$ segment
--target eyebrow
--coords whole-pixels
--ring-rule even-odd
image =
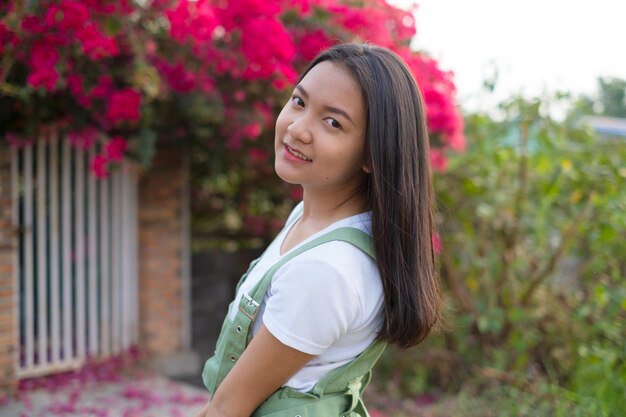
[[[355,123],[347,112],[339,108],[325,105],[323,108],[329,112],[341,115],[349,121],[354,125],[355,125]],[[300,91],[303,96],[308,99],[310,97],[307,91],[299,84],[295,86],[295,88]]]

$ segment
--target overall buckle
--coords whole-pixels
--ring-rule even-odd
[[[244,296],[247,301],[247,303],[246,303],[248,307],[254,307],[254,314],[251,314],[242,307],[243,301],[239,303],[239,310],[245,315],[253,321],[254,321],[257,315],[259,308],[260,304],[258,303],[252,298],[247,294],[242,295]]]

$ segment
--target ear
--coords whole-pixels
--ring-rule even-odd
[[[365,163],[362,167],[363,171],[367,173],[368,174],[372,173],[371,172],[371,166],[370,168],[369,164]]]

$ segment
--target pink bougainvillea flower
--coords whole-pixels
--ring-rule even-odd
[[[374,43],[385,47],[392,48],[395,46],[395,42],[387,27],[388,17],[385,13],[378,9],[373,7],[354,7],[336,6],[329,9],[333,11],[334,19],[338,24],[358,36],[361,40]]]
[[[89,20],[90,16],[89,10],[85,4],[77,1],[67,0],[63,0],[57,5],[55,4],[49,5],[44,18],[46,25],[51,28],[56,26],[63,31],[72,30],[76,30],[82,27],[85,22]]]
[[[170,408],[170,417],[184,417],[184,414],[179,410],[174,408]]]
[[[106,113],[106,119],[114,125],[124,121],[137,122],[140,118],[140,113],[141,97],[140,93],[132,88],[125,88],[112,93]]]
[[[191,93],[203,97],[215,113],[215,122],[228,149],[249,153],[248,160],[268,161],[269,155],[243,147],[273,125],[275,110],[283,92],[270,90],[290,88],[298,77],[295,70],[338,39],[370,42],[390,47],[406,61],[424,94],[429,130],[433,135],[432,166],[438,172],[448,165],[447,152],[463,150],[466,146],[461,115],[456,105],[453,74],[440,68],[436,60],[409,50],[409,41],[415,33],[414,20],[410,12],[390,7],[385,0],[374,0],[363,2],[343,0],[286,0],[270,1],[248,0],[150,0],[140,7],[131,0],[45,0],[28,15],[18,12],[16,2],[1,2],[0,25],[0,53],[11,55],[19,65],[12,69],[26,68],[26,86],[55,92],[45,96],[54,104],[59,94],[76,121],[66,122],[67,130],[78,130],[76,123],[87,119],[103,130],[117,133],[117,128],[134,129],[143,116],[142,110],[157,102],[145,102],[140,88],[118,88],[138,84],[136,62],[143,59],[158,69],[158,75],[159,99],[175,100]],[[127,142],[113,138],[92,161],[92,169],[106,177],[111,166],[125,155]],[[24,111],[6,128],[39,131],[28,111]],[[80,131],[69,134],[72,145],[80,147],[93,146],[94,140],[88,133]],[[181,127],[171,136],[176,139],[189,137],[189,130]],[[136,17],[145,18],[145,25],[133,26]],[[163,32],[161,23],[165,20],[170,32]],[[226,115],[226,109],[234,105],[239,106]],[[320,20],[314,10],[329,18]],[[54,120],[57,126],[62,114]]]
[[[88,22],[76,32],[76,37],[81,45],[84,53],[91,59],[95,61],[103,58],[116,56],[119,52],[118,45],[112,37],[107,36],[102,33],[95,23],[92,22]]]
[[[24,137],[24,136],[16,134],[12,132],[7,132],[4,136],[7,141],[11,147],[18,148],[18,149],[24,147],[31,145],[36,141],[32,138]]]
[[[448,161],[446,157],[443,152],[437,149],[430,149],[430,161],[432,166],[435,171],[445,171],[447,167]]]
[[[179,1],[174,9],[167,10],[166,15],[169,21],[170,31],[170,35],[173,39],[183,43],[188,40],[188,34],[186,29],[188,22],[191,18],[191,14],[189,8],[190,6],[188,2],[184,1]]]
[[[242,27],[250,20],[258,18],[267,18],[272,19],[276,18],[280,11],[280,5],[278,1],[239,0],[235,2],[219,2],[215,10],[217,17],[226,30],[230,31],[237,27]],[[259,38],[262,39],[273,39],[271,38]]]
[[[244,26],[242,31],[241,48],[242,53],[249,62],[243,74],[243,78],[252,80],[266,78],[273,74],[279,63],[290,65],[295,53],[295,46],[290,35],[282,24],[275,19],[262,17],[249,20]],[[259,42],[259,39],[272,39],[272,42]]]
[[[68,138],[71,144],[76,147],[80,149],[85,150],[89,149],[95,142],[97,138],[98,134],[98,130],[92,127],[88,127],[77,131],[73,131],[68,134]]]
[[[307,17],[310,15],[311,11],[312,2],[309,0],[285,0],[285,7],[292,7],[297,10],[299,15],[303,17]]]
[[[200,91],[205,94],[214,94],[217,88],[215,80],[211,76],[206,73],[200,72],[199,74],[195,74],[196,79],[196,83]]]
[[[2,55],[6,46],[10,45],[16,47],[19,43],[19,38],[13,32],[8,29],[4,23],[0,21],[0,55]]]
[[[30,54],[29,60],[29,64],[31,71],[26,81],[33,87],[43,87],[49,91],[53,90],[59,78],[59,75],[55,68],[56,63],[60,60],[60,55],[56,48],[51,47],[44,39],[33,44]]]
[[[153,55],[157,52],[158,48],[158,46],[156,42],[152,39],[147,39],[144,44],[146,53],[149,56]]]
[[[135,10],[130,0],[81,0],[82,3],[86,4],[89,8],[91,10],[98,14],[111,15],[115,13],[118,13],[122,15],[126,15],[131,13]]]
[[[204,0],[199,0],[195,2],[195,11],[194,9],[195,18],[190,21],[187,30],[190,35],[196,43],[207,43],[211,41],[213,36],[214,31],[218,24],[218,22],[215,16],[215,7],[210,1]]]
[[[130,407],[124,410],[122,416],[123,417],[140,417],[144,414],[143,413],[147,407],[135,406],[134,407]]]
[[[41,34],[45,32],[46,28],[43,23],[41,18],[38,16],[33,16],[27,15],[22,19],[21,24],[21,28],[26,32],[33,34]]]
[[[272,85],[275,89],[279,90],[283,90],[290,86],[290,83],[288,82],[283,78],[278,78],[272,81]]]
[[[227,52],[219,56],[211,56],[211,58],[214,62],[213,63],[215,67],[215,71],[219,74],[224,74],[229,72],[233,70],[237,65],[237,58],[233,56]]]
[[[83,78],[80,74],[75,73],[67,75],[67,85],[70,92],[75,98],[82,97],[84,93]]]
[[[241,148],[243,140],[243,136],[241,132],[235,131],[226,131],[226,129],[225,128],[223,133],[227,135],[227,139],[226,144],[227,148],[231,150],[237,150]]]
[[[177,392],[168,397],[168,402],[172,404],[183,405],[193,405],[202,404],[207,403],[208,395],[202,394],[189,395],[182,392]]]
[[[63,43],[62,37],[50,35],[41,38],[34,43],[30,51],[28,62],[30,68],[30,72],[27,78],[27,83],[31,86],[35,88],[43,87],[46,91],[53,91],[56,87],[60,77],[59,73],[55,66],[60,59],[60,55],[56,46]]]
[[[132,0],[118,0],[113,4],[117,3],[116,6],[115,10],[119,11],[122,15],[127,15],[132,13],[136,10],[135,9],[134,5],[132,4]]]
[[[108,168],[108,162],[107,158],[101,155],[95,155],[91,162],[91,169],[94,174],[97,178],[107,178],[109,173]]]
[[[53,68],[46,68],[31,72],[28,76],[27,79],[28,84],[35,88],[42,87],[48,91],[53,91],[59,79],[59,75],[57,71]]]
[[[278,70],[279,72],[284,78],[286,80],[290,83],[294,83],[297,79],[298,78],[298,74],[295,70],[291,64],[283,63],[279,64],[278,65]]]
[[[258,123],[254,122],[249,124],[244,127],[243,131],[244,135],[250,139],[256,139],[260,135],[262,131],[262,126]]]
[[[105,154],[107,158],[111,161],[117,162],[121,161],[128,146],[126,140],[120,136],[114,136],[105,146]]]
[[[385,7],[384,11],[387,17],[385,24],[395,40],[396,44],[405,42],[409,43],[412,38],[416,35],[416,29],[415,20],[413,16],[418,7],[415,2],[406,9],[407,10],[393,7]]]
[[[268,154],[264,150],[256,148],[254,148],[249,151],[249,155],[251,159],[254,163],[261,163],[267,161]]]
[[[167,11],[166,14],[170,24],[170,36],[175,40],[181,43],[190,41],[195,44],[207,43],[211,41],[213,33],[219,22],[215,15],[215,8],[208,0],[199,0],[195,2],[185,1],[178,2],[175,7]]]
[[[458,152],[461,152],[465,150],[467,145],[466,138],[462,133],[462,129],[459,129],[448,137],[448,141],[447,142],[451,149]]]
[[[303,58],[308,61],[312,60],[318,53],[332,45],[333,41],[327,37],[327,36],[322,30],[318,29],[314,31],[306,34],[301,38],[298,47],[299,51]]]
[[[169,86],[174,91],[182,93],[192,91],[196,86],[196,78],[195,74],[186,68],[183,62],[179,62],[171,66],[167,61],[160,59],[155,59],[154,62],[155,66],[159,72],[163,75]]]
[[[448,93],[440,90],[431,85],[422,89],[424,98],[427,116],[427,123],[430,131],[435,132],[442,133],[448,137],[458,134],[462,136],[462,123],[458,112],[450,98]],[[460,139],[455,139],[458,143]]]
[[[152,0],[150,3],[150,9],[162,12],[168,9],[172,4],[172,0]]]
[[[234,92],[233,97],[237,102],[243,102],[246,98],[246,93],[244,90],[240,89]]]
[[[408,49],[397,51],[407,63],[423,93],[427,115],[428,128],[432,132],[441,133],[443,137],[443,142],[450,146],[453,150],[463,150],[465,141],[463,134],[463,121],[455,101],[456,88],[453,81],[454,74],[449,71],[444,71],[439,68],[439,64],[433,59],[423,54],[413,54]]]
[[[263,126],[268,127],[272,127],[275,121],[275,117],[273,112],[271,108],[267,103],[263,102],[255,102],[252,106],[256,114],[260,116],[263,121]]]
[[[442,243],[441,238],[439,233],[435,232],[432,236],[433,251],[437,254],[441,253],[442,251]]]
[[[101,99],[108,100],[111,95],[113,91],[113,80],[111,76],[106,75],[102,75],[98,77],[96,84],[91,91],[90,98],[97,99]]]
[[[295,201],[301,201],[303,197],[303,190],[301,186],[295,186],[290,189],[290,197]]]

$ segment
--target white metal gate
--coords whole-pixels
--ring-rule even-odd
[[[129,163],[122,164],[122,169],[114,169],[108,179],[96,179],[90,171],[89,163],[96,152],[95,146],[87,152],[71,147],[68,140],[52,136],[38,140],[36,144],[12,151],[12,179],[14,224],[19,232],[15,263],[15,276],[18,298],[17,326],[20,346],[16,374],[21,378],[58,372],[79,367],[89,358],[105,357],[120,353],[136,343],[138,334],[137,255],[137,176]]]

